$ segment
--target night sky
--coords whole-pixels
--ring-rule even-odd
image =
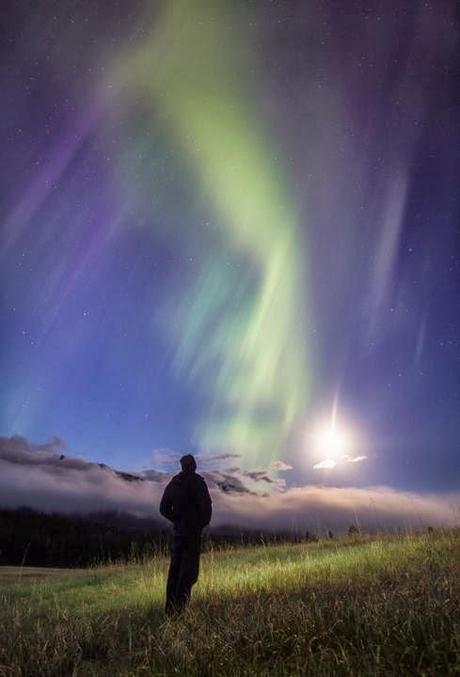
[[[460,12],[454,0],[180,1],[7,1],[1,2],[1,110],[2,152],[0,157],[1,273],[1,436],[21,435],[36,445],[59,436],[71,454],[124,469],[159,468],[167,454],[238,454],[240,467],[265,469],[277,460],[294,466],[287,483],[390,487],[418,491],[451,491],[460,487]],[[321,425],[338,426],[332,452],[316,433]]]

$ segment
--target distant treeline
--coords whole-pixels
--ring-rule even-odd
[[[86,517],[39,513],[27,508],[22,508],[15,510],[0,510],[0,564],[66,567],[83,567],[111,561],[129,560],[150,555],[167,547],[168,533],[160,528],[140,522],[138,526],[133,526],[128,517],[126,524],[121,523],[119,516],[107,514]]]
[[[0,509],[0,565],[23,565],[63,567],[83,567],[110,562],[138,560],[168,551],[171,531],[155,521],[117,513],[99,513],[83,517],[41,513],[28,508],[21,508],[13,510]],[[207,532],[203,536],[204,549],[282,542],[298,542],[302,540],[317,540],[314,534],[271,533],[251,531],[242,531],[236,527],[229,526]]]

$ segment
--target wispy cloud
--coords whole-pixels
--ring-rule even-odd
[[[151,451],[151,463],[157,468],[161,468],[162,471],[175,472],[179,471],[179,459],[186,453],[192,453],[189,451],[180,450],[171,448],[159,448]],[[240,454],[231,452],[225,452],[211,455],[201,454],[197,454],[196,458],[200,468],[221,468],[228,461],[240,458]]]
[[[293,470],[293,466],[290,465],[282,461],[278,460],[279,461],[274,461],[270,464],[269,468],[272,470],[277,471],[281,471],[281,472]]]
[[[334,468],[337,464],[336,460],[330,459],[324,459],[313,466],[314,469],[330,469]]]
[[[209,456],[205,456],[201,457],[202,462],[203,461],[208,462],[219,460],[226,460],[236,458],[240,458],[241,455],[237,453],[223,453],[221,454],[213,455]]]
[[[353,457],[347,456],[349,455],[345,455],[336,460],[331,458],[326,458],[315,464],[313,466],[314,469],[332,469],[342,463],[359,463],[369,458],[365,455],[360,455]]]
[[[179,461],[184,452],[179,450],[165,447],[156,449],[153,450],[150,455],[151,461],[148,467],[152,464],[161,469],[171,471],[175,470],[178,466]]]

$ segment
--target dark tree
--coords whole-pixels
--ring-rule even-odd
[[[348,535],[351,536],[355,536],[359,534],[360,532],[359,527],[355,524],[351,524],[348,530]]]

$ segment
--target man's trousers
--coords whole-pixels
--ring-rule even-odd
[[[174,533],[171,551],[171,559],[168,576],[166,602],[166,612],[171,613],[177,611],[182,611],[189,601],[193,584],[198,580],[200,555],[201,537],[201,533],[194,533],[185,535]]]

